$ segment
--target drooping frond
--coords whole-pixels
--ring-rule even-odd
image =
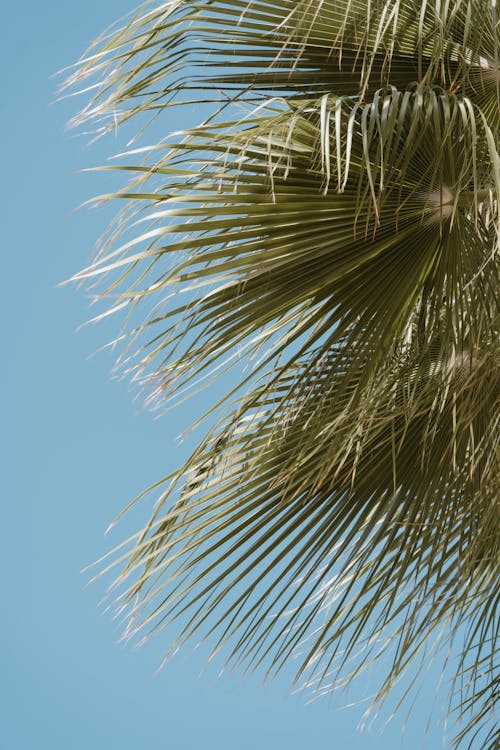
[[[183,624],[176,647],[190,637],[209,636],[216,650],[226,646],[229,660],[250,667],[263,667],[272,675],[292,656],[299,656],[298,678],[320,691],[342,686],[385,650],[392,656],[377,698],[382,699],[427,643],[448,624],[447,636],[459,647],[464,627],[469,631],[461,670],[481,684],[481,673],[495,657],[496,636],[494,614],[498,568],[498,412],[490,407],[499,400],[498,344],[485,341],[474,355],[443,363],[437,345],[424,370],[421,360],[405,346],[380,368],[361,398],[355,398],[355,381],[346,382],[339,349],[324,352],[312,371],[308,359],[274,382],[271,389],[266,381],[240,404],[238,410],[202,444],[179,474],[180,496],[172,508],[175,486],[163,496],[147,530],[140,536],[118,581],[131,604],[132,636],[179,620]],[[481,696],[468,688],[466,702]],[[493,692],[485,694],[490,711]],[[138,592],[142,595],[140,607],[134,604]]]
[[[484,112],[496,129],[499,100],[499,32],[495,9],[490,0],[459,0],[444,3],[438,0],[377,0],[368,3],[364,0],[278,0],[271,2],[256,0],[228,0],[224,2],[197,2],[190,0],[171,0],[151,9],[149,2],[128,24],[101,40],[89,52],[67,84],[79,84],[88,78],[97,89],[94,97],[78,119],[110,119],[112,128],[120,119],[144,111],[162,111],[178,94],[225,103],[232,96],[266,97],[272,93],[309,97],[326,93],[351,96],[364,95],[389,84],[403,89],[414,82],[435,85],[481,100]]]
[[[243,359],[251,366],[222,402],[223,413],[181,470],[174,473],[146,528],[109,565],[124,565],[117,578],[118,601],[129,610],[131,636],[178,622],[178,646],[191,636],[206,637],[233,662],[275,673],[293,656],[299,656],[298,678],[321,693],[347,683],[384,652],[389,665],[376,697],[380,701],[430,646],[450,642],[458,656],[452,699],[464,720],[457,742],[485,736],[499,686],[494,664],[498,623],[495,612],[499,569],[499,351],[498,258],[500,219],[498,27],[495,5],[482,0],[446,2],[300,0],[198,2],[178,0],[144,10],[88,53],[70,83],[99,80],[94,97],[79,118],[103,126],[187,100],[213,102],[213,112],[200,124],[152,147],[121,155],[129,183],[113,197],[126,200],[126,209],[93,263],[75,278],[97,283],[102,278],[116,301],[111,310],[129,309],[134,325],[124,336],[123,366],[148,389],[150,404],[176,403]],[[493,729],[485,742],[493,750],[497,737]]]

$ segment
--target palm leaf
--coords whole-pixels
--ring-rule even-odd
[[[488,2],[341,1],[203,2],[176,0],[141,12],[90,51],[68,83],[84,86],[98,80],[95,96],[76,121],[92,120],[102,129],[136,115],[162,113],[171,103],[211,100],[215,109],[205,122],[151,148],[128,151],[117,168],[129,174],[129,183],[113,197],[127,203],[93,263],[74,278],[99,283],[117,300],[105,314],[127,308],[132,327],[124,335],[123,367],[147,389],[150,404],[177,403],[245,358],[251,366],[239,383],[208,411],[223,413],[183,467],[171,476],[147,526],[119,549],[105,569],[123,566],[116,579],[117,603],[128,612],[130,637],[178,623],[174,649],[192,637],[207,638],[233,662],[273,674],[298,655],[297,679],[322,693],[348,683],[385,652],[389,667],[375,698],[380,703],[434,642],[435,650],[449,642],[460,655],[450,699],[465,720],[456,742],[474,742],[477,731],[492,750],[498,737],[487,725],[499,685],[493,666],[498,626],[495,616],[498,551],[498,272],[500,165],[498,150],[498,26],[495,7]]]
[[[431,329],[445,308],[451,337],[442,337],[443,345],[471,349],[470,332],[489,320],[496,295],[495,270],[498,223],[497,154],[488,148],[488,128],[462,100],[437,95],[432,89],[401,93],[393,89],[374,94],[374,101],[362,107],[345,99],[323,100],[249,121],[242,130],[206,127],[192,133],[187,143],[176,145],[152,167],[153,175],[167,171],[175,178],[155,191],[146,192],[143,183],[133,202],[153,202],[151,217],[160,225],[103,255],[76,278],[84,279],[121,270],[121,282],[131,274],[134,281],[120,299],[148,299],[134,275],[138,262],[150,263],[148,282],[157,293],[182,285],[191,292],[188,303],[154,316],[144,327],[154,337],[136,352],[138,376],[153,368],[156,392],[162,399],[176,393],[225,359],[237,344],[251,350],[273,339],[263,364],[307,337],[301,348],[307,348],[327,333],[331,345],[348,330],[354,368],[369,349],[374,363],[405,332],[416,305],[425,310]],[[182,262],[151,278],[158,264],[175,253],[182,253]],[[204,168],[186,178],[186,166],[198,149]],[[183,339],[182,330],[199,333],[176,357]],[[457,318],[466,314],[467,305],[468,327],[457,327]],[[467,287],[474,291],[474,306],[462,291]],[[180,327],[172,324],[172,316],[180,317]]]
[[[230,0],[224,3],[171,0],[133,18],[129,24],[99,41],[98,51],[90,50],[67,85],[96,78],[97,93],[78,120],[112,117],[110,125],[139,112],[160,110],[181,93],[206,100],[208,96],[225,103],[231,91],[238,97],[245,91],[252,96],[267,96],[271,93],[311,96],[334,92],[339,95],[364,94],[389,84],[402,88],[414,82],[438,85],[480,100],[492,126],[496,128],[499,101],[498,60],[498,21],[490,0],[456,0],[452,3],[442,3],[438,0],[377,0],[368,4],[363,0],[325,0],[320,4],[312,0],[280,0],[274,3],[240,0]]]

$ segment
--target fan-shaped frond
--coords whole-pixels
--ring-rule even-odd
[[[500,234],[498,20],[491,0],[383,0],[171,1],[142,11],[91,49],[69,81],[95,93],[79,117],[105,129],[134,115],[163,113],[171,103],[208,100],[215,106],[205,122],[151,148],[128,151],[117,168],[128,174],[130,184],[113,196],[127,205],[93,263],[74,278],[103,284],[115,301],[110,312],[126,308],[133,323],[124,341],[123,367],[147,387],[151,404],[176,403],[244,358],[251,366],[222,402],[225,411],[182,468],[170,477],[148,525],[112,558],[108,567],[124,566],[116,579],[117,600],[130,614],[129,636],[178,622],[178,646],[191,636],[207,637],[234,662],[277,672],[292,656],[299,656],[298,678],[321,693],[347,683],[384,652],[391,658],[375,699],[381,701],[430,646],[450,641],[459,653],[451,701],[465,719],[456,742],[472,742],[479,730],[492,750],[498,738],[487,722],[499,687],[494,665],[498,624],[495,612],[499,569],[499,359],[498,250]]]
[[[495,657],[495,625],[483,615],[494,610],[498,572],[498,497],[492,489],[498,486],[498,412],[491,408],[499,399],[498,343],[484,343],[484,348],[449,363],[432,356],[425,370],[409,348],[403,347],[379,371],[357,400],[338,362],[343,348],[324,352],[312,373],[308,358],[287,374],[255,391],[197,451],[179,475],[182,493],[172,509],[170,491],[164,495],[149,526],[137,542],[117,583],[124,584],[134,622],[130,635],[181,619],[180,643],[197,634],[215,637],[215,650],[225,645],[236,663],[264,667],[272,674],[292,656],[300,655],[298,676],[320,691],[344,684],[386,649],[393,657],[377,698],[382,699],[428,641],[430,634],[451,626],[451,637],[458,640],[465,625],[470,629],[462,669],[480,682],[479,664]],[[494,692],[485,696],[490,707]]]
[[[362,105],[346,99],[327,98],[248,121],[239,129],[203,128],[167,152],[145,175],[168,172],[166,185],[147,193],[142,180],[134,202],[154,203],[151,215],[157,227],[105,254],[77,277],[83,279],[119,270],[122,284],[130,272],[133,284],[121,297],[132,300],[147,298],[134,274],[138,263],[148,264],[148,285],[159,295],[180,284],[191,292],[186,303],[155,315],[146,326],[152,341],[137,353],[140,372],[153,365],[158,396],[167,396],[219,363],[238,345],[254,350],[269,342],[269,351],[263,363],[291,348],[297,357],[297,340],[306,348],[327,335],[330,346],[348,331],[353,367],[369,353],[373,362],[404,334],[418,304],[430,330],[446,316],[449,336],[441,337],[448,357],[457,349],[471,349],[470,335],[489,323],[497,298],[495,257],[498,243],[498,154],[489,145],[490,131],[467,101],[421,88],[403,93],[393,89],[375,93],[373,102]],[[186,175],[197,151],[204,168]],[[182,350],[183,330],[199,334]],[[183,255],[177,266],[163,261],[175,253]],[[172,325],[172,317],[180,318],[180,327]]]
[[[327,93],[349,96],[368,93],[388,84],[403,88],[416,82],[465,93],[470,98],[478,97],[492,126],[496,128],[499,102],[498,21],[490,0],[457,0],[451,4],[435,0],[377,0],[368,4],[363,0],[277,0],[271,3],[258,0],[234,0],[200,3],[187,0],[171,0],[134,17],[129,24],[99,41],[67,83],[72,84],[91,78],[97,94],[79,116],[83,119],[99,119],[111,116],[110,128],[119,120],[142,111],[161,110],[181,92],[202,101],[213,99],[223,103],[246,92],[250,96],[268,96],[270,92],[306,96]]]

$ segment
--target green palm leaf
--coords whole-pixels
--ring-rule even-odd
[[[152,172],[179,172],[180,182],[170,181],[154,192],[145,192],[143,183],[135,200],[154,203],[153,216],[161,226],[105,254],[77,277],[83,279],[120,269],[123,281],[141,260],[148,262],[150,275],[166,255],[183,252],[183,261],[152,281],[157,292],[182,283],[194,292],[185,305],[154,317],[148,324],[155,337],[137,352],[140,371],[154,363],[154,376],[163,397],[185,385],[240,344],[250,349],[274,338],[265,362],[294,345],[300,336],[307,336],[306,348],[327,332],[330,344],[348,331],[354,367],[369,348],[374,363],[405,330],[417,304],[424,310],[431,328],[439,322],[444,309],[454,340],[443,337],[443,346],[472,348],[471,327],[481,328],[484,315],[489,321],[496,292],[495,248],[498,219],[497,154],[488,147],[489,130],[466,103],[425,89],[402,94],[393,89],[374,94],[374,102],[362,107],[347,100],[319,101],[247,122],[243,130],[202,128],[156,163]],[[172,315],[181,316],[181,330],[200,331],[194,342],[175,357],[180,335],[178,326],[172,326]],[[197,149],[204,168],[186,178],[186,159],[190,164]],[[122,296],[134,300],[145,296],[135,280],[130,291]],[[457,327],[456,319],[468,305],[468,328]]]
[[[500,171],[498,148],[498,28],[495,7],[488,2],[311,2],[185,2],[178,0],[142,12],[90,52],[70,80],[72,85],[100,76],[96,95],[80,116],[106,129],[111,121],[163,110],[190,97],[214,102],[214,113],[203,123],[153,147],[122,154],[129,184],[113,197],[127,201],[125,209],[94,262],[75,278],[105,283],[117,300],[111,312],[127,307],[133,321],[145,306],[150,316],[124,334],[123,367],[148,389],[150,404],[176,403],[246,357],[252,368],[221,402],[224,412],[184,466],[170,478],[147,527],[117,551],[107,568],[119,565],[117,601],[129,611],[129,636],[178,622],[178,646],[193,636],[206,637],[232,661],[273,674],[298,654],[297,678],[321,692],[347,683],[385,651],[390,666],[375,699],[381,701],[430,646],[450,642],[460,655],[452,699],[466,719],[456,742],[466,742],[480,730],[492,749],[498,737],[487,723],[499,687],[494,662],[498,625],[495,612],[499,566],[498,533],[498,270]]]
[[[436,0],[378,0],[368,3],[363,0],[329,0],[319,3],[314,0],[281,0],[275,3],[235,0],[223,3],[171,0],[133,18],[127,26],[98,41],[98,52],[91,49],[68,85],[98,75],[97,93],[78,119],[100,119],[111,113],[113,127],[118,119],[143,111],[163,110],[170,100],[181,92],[211,91],[202,95],[226,103],[228,90],[266,97],[270,92],[291,93],[309,98],[311,94],[332,93],[351,95],[375,90],[388,84],[403,88],[413,82],[433,84],[480,99],[493,124],[497,128],[498,92],[498,22],[490,0],[456,0],[450,4]],[[217,86],[226,93],[218,95]]]

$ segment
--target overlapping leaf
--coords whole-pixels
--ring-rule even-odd
[[[192,636],[207,637],[233,661],[274,672],[299,653],[298,677],[321,692],[344,684],[385,651],[392,661],[376,697],[381,701],[433,641],[450,640],[460,654],[452,699],[466,718],[457,742],[474,742],[475,732],[493,750],[498,737],[487,725],[499,686],[494,664],[498,625],[495,609],[500,557],[498,547],[498,251],[500,224],[498,25],[495,5],[481,0],[446,2],[311,2],[189,2],[177,0],[143,12],[89,53],[71,82],[102,77],[95,97],[80,117],[108,124],[145,112],[163,113],[171,102],[207,98],[215,103],[214,116],[166,143],[126,154],[120,169],[130,173],[130,184],[115,196],[130,202],[94,263],[76,278],[107,282],[108,293],[119,296],[113,310],[150,311],[148,319],[123,335],[126,368],[149,389],[151,403],[177,402],[244,357],[252,368],[225,399],[225,414],[171,480],[148,525],[110,565],[125,564],[117,579],[118,599],[130,613],[129,635],[179,622],[178,646]]]
[[[467,101],[422,88],[403,93],[393,89],[375,93],[373,102],[361,106],[343,98],[296,106],[246,123],[243,129],[201,128],[155,163],[152,173],[171,172],[173,179],[149,194],[142,183],[135,201],[153,202],[152,216],[160,225],[100,258],[78,278],[86,278],[120,270],[122,282],[140,261],[168,271],[157,270],[149,288],[160,294],[180,285],[193,291],[185,305],[174,305],[148,322],[152,342],[138,353],[138,369],[152,367],[159,394],[164,398],[225,359],[237,344],[252,350],[270,341],[266,362],[305,337],[304,348],[327,335],[330,345],[348,332],[353,367],[359,357],[375,362],[405,331],[416,305],[420,305],[431,330],[446,310],[450,338],[443,337],[443,347],[470,349],[473,330],[489,324],[497,295],[495,256],[498,240],[498,155],[489,145],[490,130]],[[198,150],[204,168],[183,179]],[[144,297],[135,277],[130,299]],[[182,252],[182,261],[173,266],[164,258]],[[181,331],[199,332],[194,340],[182,337]],[[474,296],[474,304],[461,291],[467,287]],[[181,318],[181,328],[171,325],[173,316]],[[456,324],[466,314],[467,328]]]
[[[171,0],[134,17],[128,25],[100,41],[97,53],[91,49],[68,84],[97,77],[97,93],[78,119],[106,119],[111,115],[111,127],[122,118],[144,111],[161,111],[179,94],[226,103],[230,95],[266,96],[273,92],[305,96],[326,93],[350,96],[372,92],[389,83],[403,89],[414,82],[436,85],[478,99],[493,128],[498,126],[499,86],[499,26],[494,5],[488,0],[457,0],[447,3],[436,0],[378,0],[368,3],[363,0],[277,0],[271,3],[258,0],[229,0],[225,2],[195,2],[188,0]]]

